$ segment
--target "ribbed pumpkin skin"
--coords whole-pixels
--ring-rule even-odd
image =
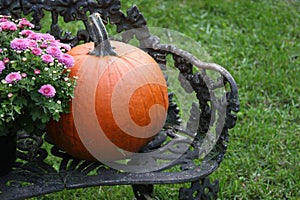
[[[133,152],[137,152],[155,136],[163,126],[166,118],[168,105],[168,94],[166,82],[158,64],[154,60],[153,58],[141,50],[125,43],[111,41],[112,45],[119,56],[110,56],[98,57],[88,54],[94,47],[93,43],[82,44],[67,52],[75,58],[75,65],[71,70],[70,76],[78,76],[77,84],[71,106],[71,113],[62,115],[59,122],[51,121],[47,127],[47,134],[54,143],[71,155],[80,159],[92,160],[110,161],[131,155],[123,151]],[[160,105],[158,109],[152,109],[154,105]]]

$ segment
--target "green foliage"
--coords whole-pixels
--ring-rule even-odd
[[[219,169],[212,175],[212,179],[220,179],[220,188],[219,199],[256,199],[279,200],[283,199],[298,200],[300,193],[300,164],[299,160],[300,128],[299,90],[300,86],[300,33],[300,5],[298,0],[200,0],[196,1],[180,0],[121,0],[124,10],[134,4],[142,11],[150,27],[163,27],[178,31],[198,41],[211,56],[214,62],[223,66],[229,70],[239,85],[239,93],[241,105],[241,110],[236,127],[230,131],[230,139],[227,154]],[[130,187],[121,187],[96,187],[88,189],[73,190],[44,196],[38,199],[132,199],[133,195]],[[177,199],[177,192],[181,185],[156,186],[155,191],[158,199]]]

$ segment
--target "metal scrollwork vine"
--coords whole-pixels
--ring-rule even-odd
[[[87,14],[97,12],[101,14],[102,17],[107,24],[108,20],[111,24],[115,24],[117,28],[117,32],[120,32],[124,30],[129,30],[135,28],[140,28],[146,26],[146,21],[139,11],[136,6],[131,7],[127,12],[127,16],[120,10],[121,6],[120,1],[116,0],[112,0],[102,1],[100,0],[96,1],[92,0],[88,1],[84,0],[76,0],[78,1],[69,0],[45,1],[33,0],[21,0],[21,8],[24,14],[27,15],[31,14],[33,22],[38,30],[41,28],[41,20],[45,15],[45,11],[51,11],[52,23],[49,32],[57,38],[64,42],[70,43],[72,47],[82,42],[87,42],[91,40],[88,33]],[[78,30],[74,37],[70,32],[65,32],[59,27],[58,22],[58,17],[61,16],[66,23],[77,20],[81,20],[85,26],[85,30]]]

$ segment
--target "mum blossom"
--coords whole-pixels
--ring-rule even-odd
[[[29,36],[28,34],[28,39],[37,40],[55,40],[55,37],[48,33],[44,34],[45,33],[36,33],[35,32],[31,33]]]
[[[20,73],[21,72],[12,72],[8,74],[5,79],[6,83],[11,83],[16,82],[22,79],[22,77]]]
[[[67,54],[62,54],[60,58],[57,60],[64,65],[69,68],[73,66],[74,64],[74,59],[71,55]]]
[[[67,44],[61,43],[60,42],[59,46],[68,51],[71,49],[71,46]]]
[[[9,20],[5,17],[1,17],[3,18],[0,18],[0,22],[7,22]]]
[[[41,56],[43,62],[46,63],[50,63],[54,62],[54,58],[50,55],[49,54],[45,54]]]
[[[34,40],[28,40],[28,47],[37,47],[38,45],[38,43]]]
[[[41,42],[43,43],[40,44],[40,48],[44,49],[48,47],[49,46],[48,41],[45,40]]]
[[[49,40],[46,42],[49,42],[49,46],[52,46],[60,48],[61,45],[59,44],[61,44],[59,40]]]
[[[18,25],[21,29],[25,27],[27,27],[34,28],[34,24],[30,23],[31,22],[26,19],[26,18],[22,18],[20,22],[19,21]]]
[[[42,37],[42,33],[36,33],[35,32],[31,33],[29,36],[28,34],[28,39],[36,40],[40,40],[44,37]]]
[[[46,85],[41,86],[39,90],[37,91],[46,97],[51,98],[55,96],[56,92],[55,88],[50,84],[46,84]]]
[[[42,50],[39,48],[32,48],[31,51],[32,54],[38,56],[40,56],[42,54]]]
[[[58,58],[56,59],[60,58],[60,57],[62,54],[61,50],[57,47],[55,46],[49,46],[46,50],[47,53],[55,58]]]
[[[11,31],[16,31],[17,29],[17,25],[15,23],[8,21],[4,22],[2,22],[1,25],[2,30]]]
[[[55,40],[55,37],[48,33],[44,33],[43,35],[42,33],[42,39],[46,40],[50,40],[51,41]]]
[[[28,36],[33,33],[35,32],[31,30],[23,30],[19,33],[24,36]]]
[[[38,75],[42,72],[38,69],[35,69],[34,72],[34,74]]]
[[[11,41],[11,48],[15,50],[26,50],[28,46],[29,42],[29,41],[30,40],[21,38],[17,38]]]
[[[3,61],[0,61],[0,74],[2,74],[2,72],[5,68],[5,65]]]
[[[8,64],[10,62],[9,58],[4,58],[3,60],[4,64]]]

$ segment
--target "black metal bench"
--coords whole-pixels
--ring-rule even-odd
[[[161,44],[158,37],[152,36],[147,27],[145,19],[135,5],[128,10],[126,16],[120,9],[120,1],[116,0],[91,1],[81,0],[74,1],[70,0],[44,1],[30,0],[8,0],[0,2],[0,13],[18,18],[24,15],[31,15],[37,29],[41,28],[41,22],[45,12],[51,12],[52,22],[49,32],[62,41],[67,42],[74,46],[81,42],[91,41],[87,30],[79,30],[75,36],[68,32],[63,32],[58,25],[59,14],[67,22],[81,19],[87,28],[87,13],[100,12],[103,18],[116,26],[118,32],[127,31],[122,40],[127,42],[135,36],[139,41],[140,47],[147,52],[161,65],[163,70],[167,65],[167,55],[172,55],[175,68],[180,71],[180,75],[190,85],[198,101],[190,109],[190,118],[187,127],[192,130],[195,120],[197,125],[196,135],[192,135],[187,131],[180,129],[181,120],[177,103],[171,92],[169,96],[169,104],[168,115],[165,128],[144,148],[142,152],[151,152],[160,148],[160,155],[154,154],[150,162],[171,161],[167,166],[155,171],[142,173],[124,172],[113,169],[99,162],[84,161],[73,158],[48,141],[46,137],[29,136],[19,134],[17,142],[18,150],[17,154],[18,158],[11,173],[1,178],[0,183],[0,199],[22,199],[64,190],[103,185],[132,185],[134,193],[137,199],[146,199],[153,194],[154,184],[192,183],[190,188],[181,188],[179,192],[179,199],[216,199],[219,191],[218,181],[211,183],[208,176],[219,167],[225,155],[228,139],[228,130],[234,127],[237,119],[235,113],[239,111],[239,103],[236,83],[230,74],[222,67],[216,64],[202,62],[189,53],[169,44]],[[219,72],[219,77],[215,80],[205,72],[209,70]],[[49,161],[48,157],[59,161],[59,170],[55,169]],[[217,136],[214,141],[205,139],[209,130]],[[204,148],[207,142],[214,142],[211,149]],[[220,88],[228,88],[220,96]],[[192,67],[198,67],[199,71],[195,72]],[[187,142],[190,146],[185,150]],[[178,159],[172,161],[177,155]]]

